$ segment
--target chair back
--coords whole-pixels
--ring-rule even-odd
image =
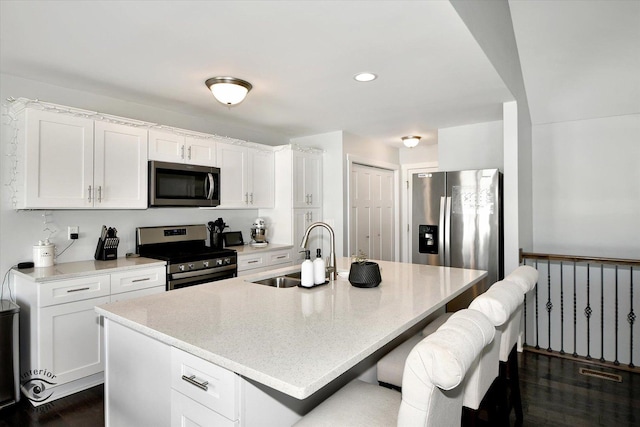
[[[463,315],[453,316],[439,329],[425,338],[412,349],[406,361],[402,383],[402,400],[398,417],[398,426],[435,426],[444,427],[460,425],[463,396],[463,379],[478,357],[485,344],[478,344],[493,340],[493,334],[481,320],[478,325],[471,319],[479,319],[474,313],[468,316]]]
[[[525,294],[530,291],[535,287],[539,277],[538,272],[536,269],[530,266],[523,265],[518,267],[510,274],[504,279],[518,285],[522,290]]]
[[[520,331],[520,326],[523,310],[524,294],[521,287],[516,284],[506,280],[497,282],[486,291],[486,294],[492,297],[499,298],[504,304],[509,314],[509,319],[496,329],[500,331],[500,348],[499,357],[500,361],[506,362],[513,347],[517,342]]]

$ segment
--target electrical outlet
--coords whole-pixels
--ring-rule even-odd
[[[74,240],[79,238],[79,226],[69,226],[68,229],[68,239],[70,240]]]

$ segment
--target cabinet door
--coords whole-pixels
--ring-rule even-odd
[[[185,137],[186,155],[185,159],[186,163],[197,165],[210,166],[214,167],[217,166],[216,157],[216,142],[208,139],[191,137]]]
[[[147,173],[147,130],[130,126],[105,122],[95,122],[95,159],[94,182],[94,208],[112,208],[147,209]]]
[[[172,388],[171,393],[171,426],[178,426],[201,427],[235,427],[239,426],[239,421],[233,421],[226,418],[205,406],[200,404]]]
[[[101,317],[94,310],[96,305],[107,304],[110,300],[110,296],[103,297],[41,308],[38,323],[38,332],[40,336],[37,360],[38,364],[37,369],[46,369],[56,375],[55,381],[57,385],[62,384],[104,371],[103,329],[101,325]]]
[[[271,208],[274,204],[274,153],[271,151],[248,148],[248,169],[249,195],[249,207],[262,208]]]
[[[247,148],[242,146],[217,142],[217,156],[218,166],[220,169],[220,180],[221,194],[220,207],[247,207],[249,198],[247,180],[247,169],[248,165],[247,156]]]
[[[304,153],[295,151],[293,153],[293,203],[294,207],[322,207],[322,159],[320,155]]]
[[[149,160],[183,163],[185,159],[185,137],[180,135],[155,129],[151,129],[149,132],[148,156]]]
[[[93,169],[94,147],[93,120],[45,111],[26,109],[25,114],[25,175],[25,199],[22,208],[87,208],[93,206],[89,196],[89,188],[93,189]]]
[[[293,245],[296,247],[300,244],[307,228],[311,223],[321,221],[322,219],[322,211],[319,209],[311,208],[309,209],[294,209],[293,219],[294,225]],[[307,250],[310,250],[312,255],[314,255],[317,248],[322,248],[322,241],[323,229],[317,226],[311,233],[307,243]],[[304,259],[304,253],[299,251],[295,257],[295,263],[300,264]]]

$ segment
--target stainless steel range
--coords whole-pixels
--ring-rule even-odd
[[[237,256],[236,251],[228,249],[217,249],[206,246],[208,235],[207,226],[203,225],[191,225],[160,227],[140,227],[136,229],[136,252],[142,256],[167,261],[167,290],[171,290],[229,278],[237,277]]]

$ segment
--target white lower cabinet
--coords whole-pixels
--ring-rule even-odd
[[[238,276],[242,276],[270,270],[270,269],[284,267],[288,265],[293,265],[292,260],[292,249],[284,249],[286,250],[264,251],[246,254],[240,253],[237,255],[238,269]]]
[[[226,418],[205,406],[200,404],[183,394],[172,389],[171,392],[171,426],[216,427],[235,427],[240,425],[238,420],[233,421]]]
[[[35,281],[22,275],[12,273],[12,281],[20,311],[20,351],[23,392],[36,406],[102,383],[105,361],[102,319],[95,311],[95,307],[114,301],[165,292],[165,266],[153,267],[129,269],[108,274],[98,274],[60,280]],[[39,380],[42,371],[53,375],[46,387],[46,392],[35,393],[34,388],[29,388],[31,380]]]

